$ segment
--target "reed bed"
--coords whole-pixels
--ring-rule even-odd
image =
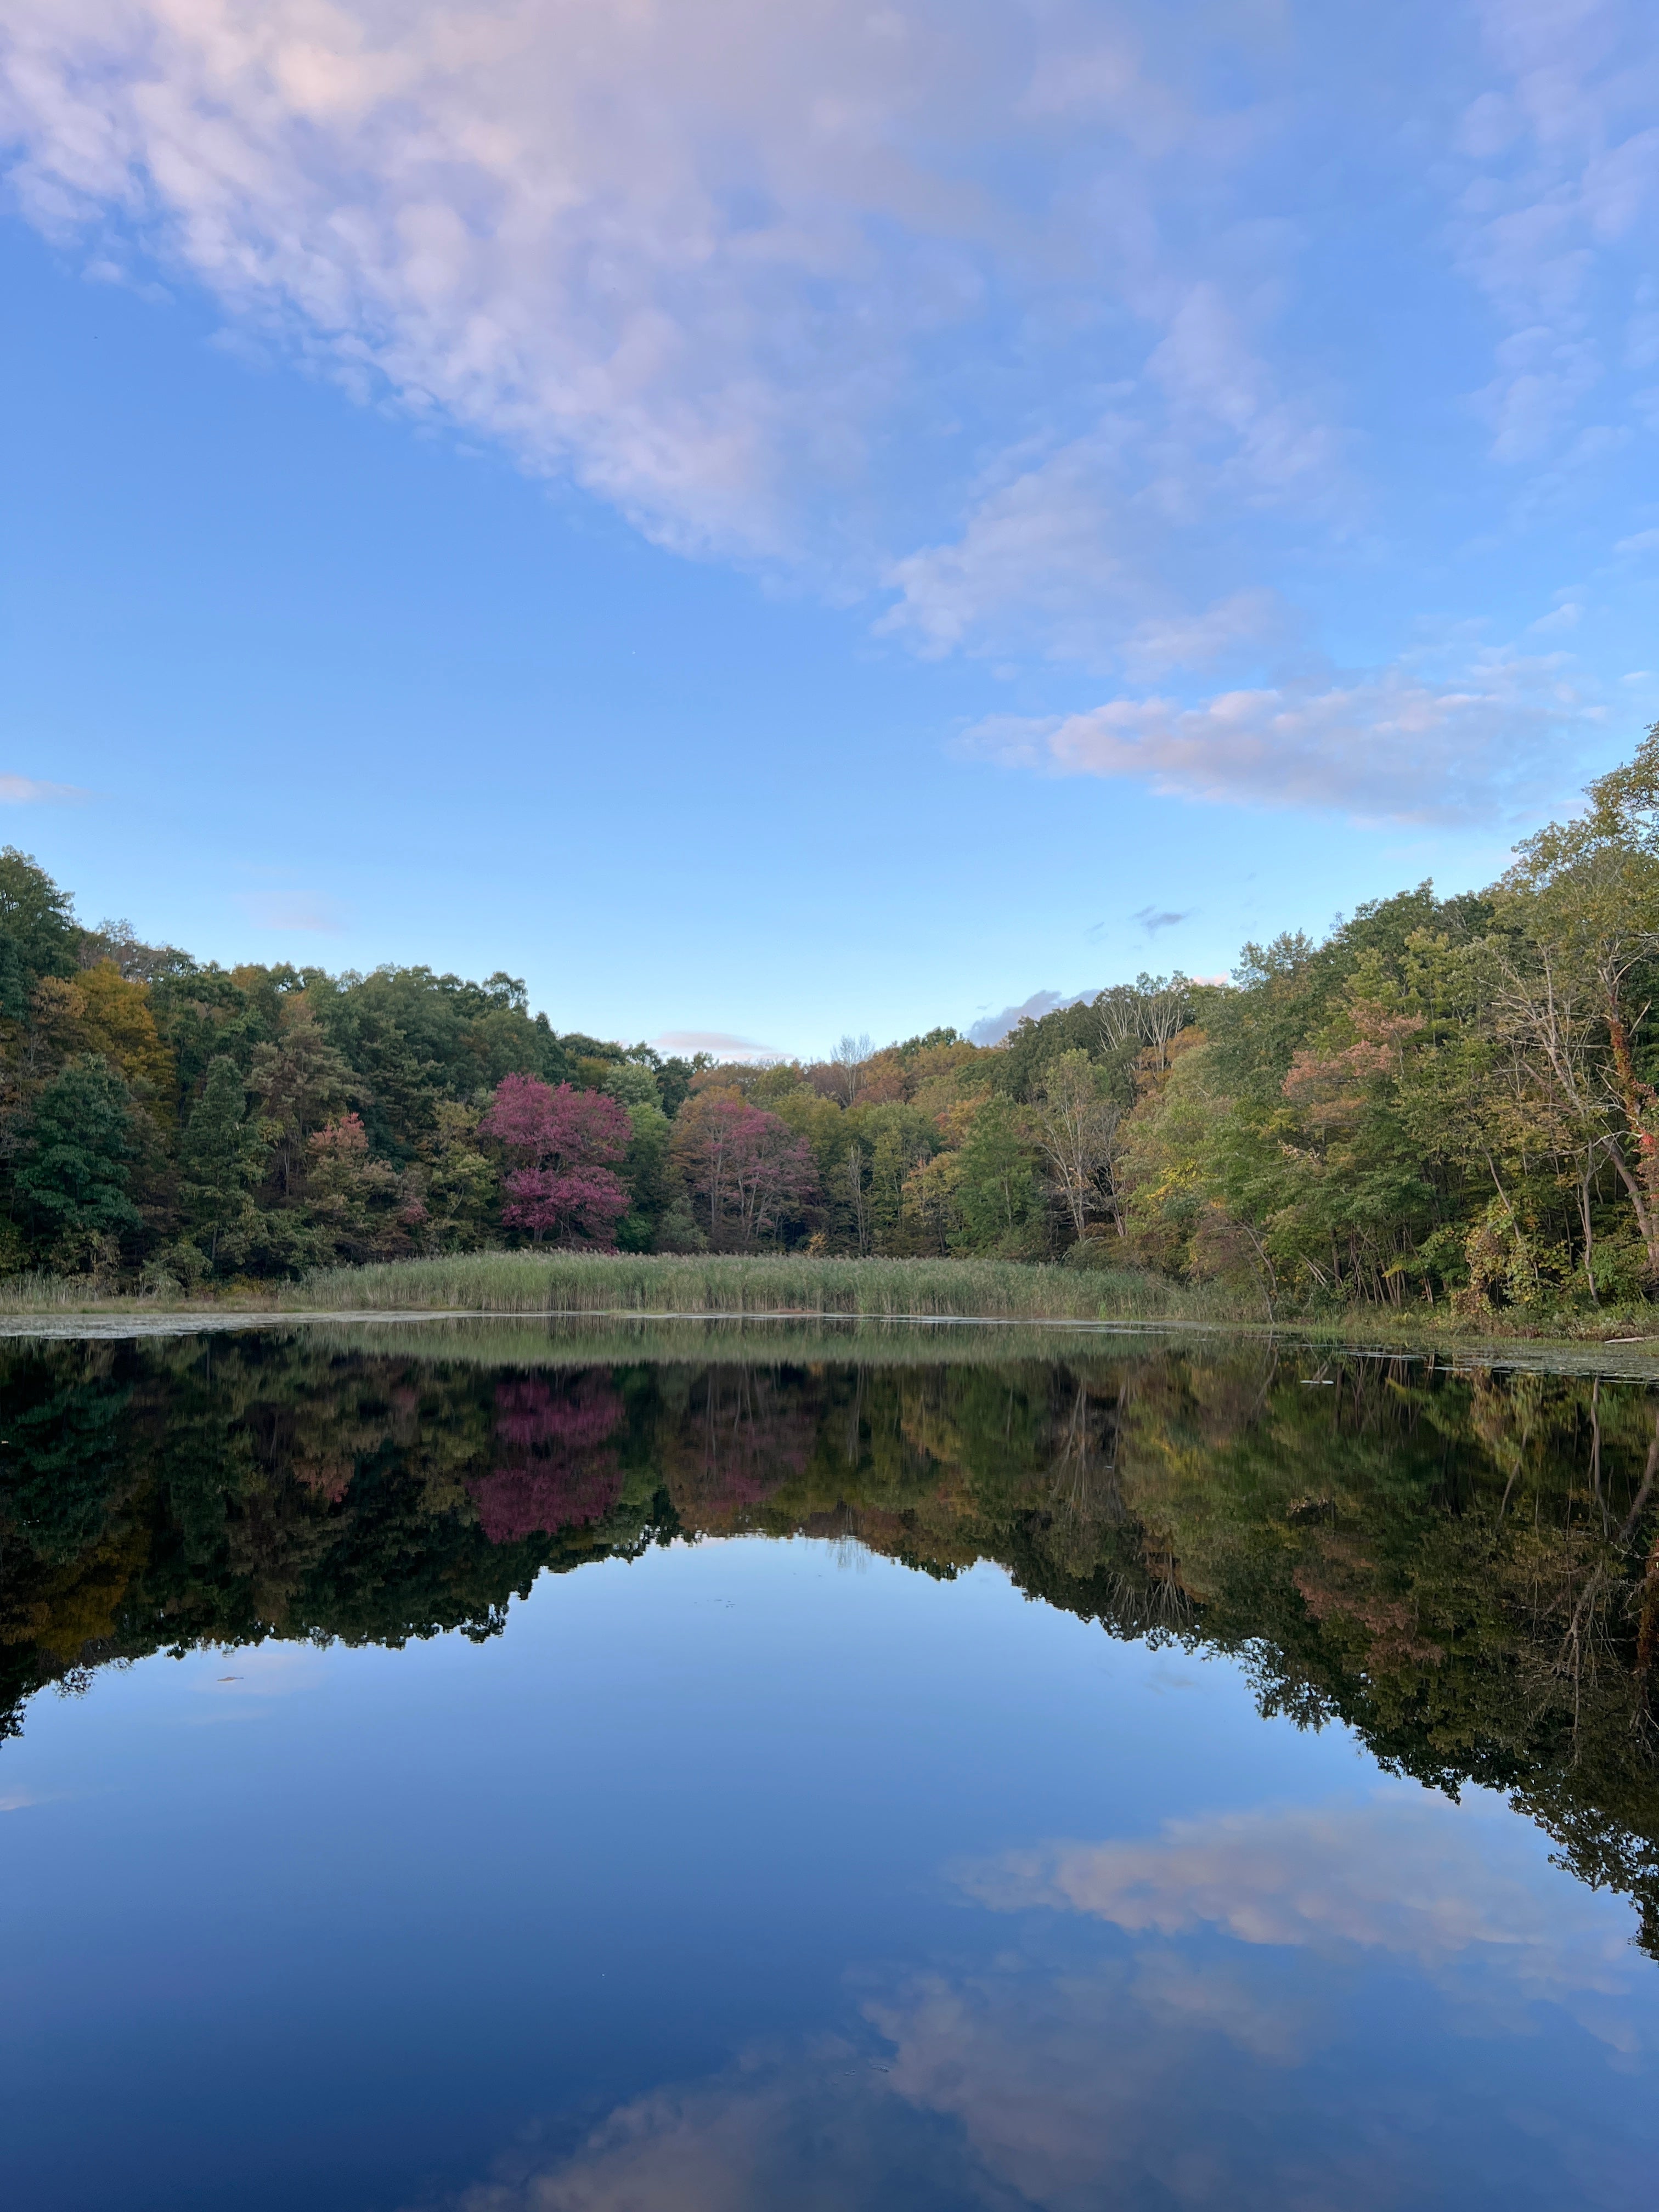
[[[1267,1317],[1261,1301],[1215,1285],[1184,1286],[1149,1273],[995,1261],[816,1258],[800,1255],[665,1256],[491,1252],[322,1270],[297,1283],[229,1285],[206,1297],[173,1290],[124,1293],[100,1279],[30,1273],[0,1280],[0,1336],[121,1336],[326,1322],[380,1339],[398,1322],[414,1337],[443,1324],[481,1323],[472,1356],[488,1358],[860,1358],[878,1344],[884,1359],[1066,1358],[1060,1344],[1099,1331],[1102,1351],[1138,1328],[1160,1337],[1275,1334],[1318,1353],[1432,1353],[1454,1364],[1659,1379],[1659,1320],[1652,1306],[1538,1319],[1516,1313],[1456,1320],[1444,1310],[1366,1308]],[[507,1349],[500,1323],[514,1319],[544,1324]]]
[[[0,1315],[75,1314],[91,1312],[183,1310],[203,1301],[193,1301],[180,1291],[159,1297],[150,1292],[124,1291],[100,1278],[57,1274],[43,1271],[32,1271],[0,1279]],[[244,1301],[251,1307],[274,1310],[275,1297],[254,1295]]]
[[[308,1310],[381,1308],[523,1315],[648,1315],[663,1316],[854,1316],[886,1318],[1155,1321],[1242,1318],[1237,1302],[1212,1291],[1190,1291],[1136,1271],[1086,1273],[1056,1266],[983,1260],[846,1259],[783,1255],[665,1256],[518,1252],[416,1260],[318,1272],[281,1292],[282,1305]]]

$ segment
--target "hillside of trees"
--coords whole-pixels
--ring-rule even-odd
[[[1362,1301],[1561,1311],[1653,1297],[1659,1278],[1659,725],[1629,763],[1592,783],[1581,814],[1538,832],[1488,890],[1439,899],[1430,884],[1362,907],[1318,945],[1298,933],[1244,947],[1231,985],[1141,975],[979,1048],[945,1027],[879,1048],[848,1038],[826,1062],[721,1066],[556,1030],[505,972],[476,983],[420,968],[338,975],[291,965],[225,967],[141,941],[126,924],[82,927],[66,893],[15,848],[0,855],[0,1273],[37,1268],[129,1287],[195,1290],[368,1260],[526,1244],[683,1253],[778,1249],[849,1255],[995,1255],[1234,1282],[1280,1310]]]

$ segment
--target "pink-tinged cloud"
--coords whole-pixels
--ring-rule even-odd
[[[776,1048],[735,1033],[710,1030],[680,1030],[665,1032],[650,1040],[653,1048],[665,1055],[690,1057],[700,1052],[710,1054],[719,1062],[755,1063],[781,1058]]]
[[[87,791],[76,787],[13,775],[0,775],[0,804],[27,805],[79,802],[91,796]]]

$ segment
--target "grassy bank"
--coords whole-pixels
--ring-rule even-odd
[[[902,1324],[987,1322],[1010,1337],[1051,1327],[1057,1336],[1093,1325],[1121,1330],[1274,1333],[1317,1350],[1440,1351],[1456,1359],[1650,1376],[1659,1373],[1659,1308],[1542,1317],[1514,1311],[1458,1321],[1444,1309],[1348,1307],[1323,1315],[1266,1316],[1262,1300],[1210,1286],[1183,1286],[1146,1272],[1092,1270],[981,1260],[836,1259],[785,1255],[667,1256],[494,1252],[319,1271],[301,1282],[229,1286],[214,1297],[118,1295],[91,1281],[33,1274],[0,1283],[0,1316],[67,1334],[77,1315],[115,1334],[124,1317],[139,1328],[165,1322],[260,1320],[337,1314],[347,1326],[356,1316],[493,1316],[575,1326],[587,1340],[599,1323],[614,1322],[637,1357],[714,1356],[713,1336],[757,1358],[764,1323],[777,1324],[777,1352],[800,1358],[804,1326],[822,1322],[824,1356],[848,1356],[848,1327],[856,1343]],[[688,1355],[684,1324],[703,1322],[712,1344]],[[916,1334],[938,1345],[953,1331],[924,1326]],[[1000,1349],[997,1357],[1036,1352],[1032,1342]],[[550,1348],[546,1326],[532,1340]]]
[[[1241,1311],[1236,1301],[1217,1291],[1189,1291],[1145,1273],[1083,1273],[1060,1267],[975,1260],[836,1259],[789,1255],[605,1256],[575,1254],[494,1253],[321,1272],[282,1291],[282,1304],[314,1310],[433,1309],[521,1315],[788,1316],[1069,1320],[1234,1319]]]

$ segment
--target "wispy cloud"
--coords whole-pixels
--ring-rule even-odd
[[[1439,494],[1383,526],[1393,459],[1432,437],[1486,526],[1530,527],[1659,422],[1659,397],[1630,381],[1659,360],[1659,289],[1644,259],[1659,210],[1659,66],[1637,0],[1476,0],[1397,11],[1401,57],[1390,76],[1370,39],[1266,37],[1256,9],[1171,11],[1143,0],[988,0],[966,15],[944,0],[707,0],[677,7],[572,0],[12,0],[0,38],[0,126],[15,202],[101,281],[181,278],[217,300],[234,343],[290,357],[428,422],[495,440],[531,472],[580,486],[673,549],[792,568],[839,599],[863,594],[882,633],[926,655],[979,653],[1088,669],[1110,696],[1091,714],[1027,723],[1033,765],[1147,776],[1159,789],[1407,820],[1467,821],[1499,811],[1578,710],[1513,667],[1437,685],[1389,662],[1425,610],[1402,599],[1446,549]],[[1364,539],[1395,584],[1365,678],[1310,680],[1322,565]],[[1448,265],[1488,317],[1489,370],[1442,367]],[[1371,400],[1377,269],[1389,271],[1388,400]],[[1330,179],[1330,193],[1284,216],[1288,173]],[[1362,196],[1377,262],[1352,255],[1352,202]],[[1492,492],[1489,456],[1530,477]]]
[[[1413,1787],[1384,1790],[1364,1801],[1244,1812],[1169,1822],[1155,1838],[1097,1844],[1058,1844],[961,1870],[963,1886],[981,1903],[1004,1911],[1041,1906],[1093,1915],[1131,1933],[1174,1936],[1211,1926],[1248,1945],[1387,1951],[1432,1972],[1478,1958],[1533,1995],[1613,1994],[1628,1984],[1628,1932],[1574,1885],[1560,1881],[1548,1887],[1490,1862],[1485,1845],[1494,1829],[1510,1844],[1509,1815],[1494,1805],[1461,1809]]]
[[[1071,362],[1059,331],[1100,325],[1102,286],[1129,317],[1115,351],[1137,395],[1126,421],[1158,442],[1134,474],[1167,507],[1205,492],[1276,493],[1322,469],[1330,434],[1258,343],[1272,313],[1259,225],[1243,268],[1234,240],[1207,257],[1181,216],[1273,133],[1273,103],[1215,98],[1183,37],[1146,11],[994,0],[970,21],[933,0],[870,9],[853,0],[702,0],[695,9],[621,8],[606,0],[487,5],[416,0],[391,15],[365,1],[15,0],[0,52],[0,134],[14,144],[13,190],[43,228],[90,240],[89,267],[107,282],[140,238],[152,258],[209,287],[230,314],[349,383],[503,441],[532,469],[565,473],[679,548],[841,562],[872,581],[893,523],[882,494],[924,389],[933,420],[958,386],[981,454],[1075,436],[1110,443],[1097,348]],[[1013,413],[978,398],[987,362],[999,362]],[[1034,354],[1020,301],[1061,321]],[[963,476],[945,442],[944,496],[927,502],[945,514]]]
[[[896,599],[877,626],[935,657],[963,648],[994,652],[1031,647],[1054,659],[1118,671],[1139,682],[1177,669],[1204,670],[1278,646],[1297,625],[1295,612],[1271,589],[1255,585],[1195,605],[1183,592],[1190,536],[1230,504],[1224,480],[1238,462],[1251,417],[1243,408],[1233,435],[1218,439],[1216,422],[1207,418],[1182,438],[1121,410],[1104,418],[1091,433],[985,489],[970,507],[956,537],[895,561],[885,579]],[[1307,486],[1302,472],[1252,483],[1252,496],[1299,498]],[[1323,475],[1310,459],[1307,476]]]
[[[1104,2204],[1212,2203],[1255,2212],[1336,2202],[1370,2212],[1432,2199],[1450,2171],[1491,2173],[1492,2125],[1484,2089],[1506,2069],[1486,2039],[1536,2031],[1539,2007],[1556,2007],[1603,2041],[1610,2079],[1580,2071],[1572,2120],[1528,2134],[1522,2153],[1537,2202],[1578,2198],[1584,2173],[1607,2175],[1607,2202],[1620,2199],[1615,2166],[1596,2166],[1598,2131],[1628,2085],[1613,2075],[1638,2043],[1629,1905],[1586,1892],[1545,1860],[1522,1822],[1489,1800],[1457,1808],[1425,1792],[1386,1791],[1366,1801],[1225,1814],[1170,1825],[1151,1838],[1048,1846],[963,1870],[965,1893],[1000,1914],[1065,1911],[1114,1930],[1026,1944],[1018,1920],[990,1936],[970,1918],[950,1961],[912,1972],[863,1968],[864,2015],[877,2048],[827,2037],[805,2051],[752,2050],[724,2075],[662,2087],[618,2107],[571,2151],[544,2165],[525,2151],[460,2196],[456,2212],[769,2212],[779,2205],[909,2202],[1082,2212]]]
[[[653,1048],[665,1054],[684,1056],[708,1052],[719,1062],[750,1063],[781,1058],[776,1048],[739,1035],[719,1030],[683,1030],[668,1031],[650,1040]]]
[[[1451,151],[1468,165],[1452,222],[1455,259],[1508,326],[1495,348],[1496,376],[1479,396],[1499,461],[1531,462],[1573,439],[1583,403],[1602,388],[1620,353],[1634,365],[1644,358],[1644,300],[1630,303],[1625,249],[1651,230],[1659,208],[1659,130],[1650,121],[1659,82],[1647,12],[1632,0],[1475,0],[1472,9],[1496,77],[1467,102]],[[1579,446],[1581,460],[1595,458],[1595,446]]]
[[[1161,793],[1206,801],[1340,811],[1362,822],[1474,823],[1525,811],[1571,784],[1571,739],[1599,726],[1605,716],[1558,658],[1492,656],[1443,679],[1401,665],[1346,682],[1308,683],[1219,693],[1191,706],[1165,697],[1121,698],[1066,717],[988,717],[964,734],[963,749],[985,757],[1056,774],[1130,778]]]
[[[89,797],[89,793],[76,787],[12,775],[0,775],[0,804],[27,805],[79,802]]]

